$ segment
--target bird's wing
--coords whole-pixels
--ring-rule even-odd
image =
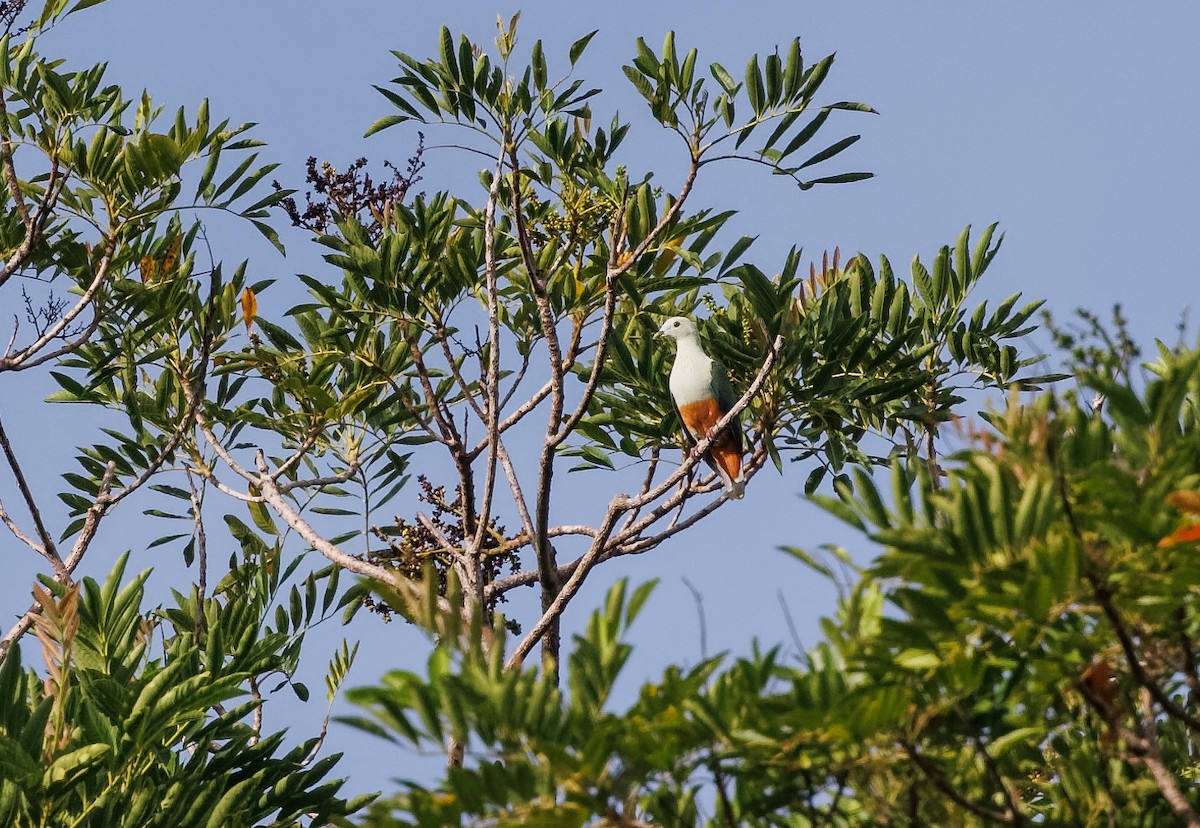
[[[723,415],[733,408],[739,398],[729,381],[725,367],[713,359],[711,386],[719,408]],[[739,451],[743,448],[743,437],[740,425],[740,417],[736,417],[729,423],[729,432],[735,440]]]

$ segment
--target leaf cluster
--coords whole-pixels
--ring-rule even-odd
[[[222,590],[223,598],[204,603],[205,633],[201,636],[187,601],[161,615],[142,611],[147,572],[126,579],[124,555],[102,584],[87,578],[68,589],[48,579],[39,631],[44,652],[54,654],[53,683],[44,683],[23,664],[19,646],[13,649],[0,668],[0,696],[4,700],[0,722],[0,817],[6,825],[149,826],[255,824],[292,826],[299,817],[338,821],[361,805],[337,797],[341,782],[325,779],[338,757],[312,762],[317,739],[284,750],[284,733],[261,734],[249,722],[262,700],[240,701],[247,678],[279,665],[279,641],[245,616],[250,607],[236,589]]]
[[[873,539],[879,555],[844,592],[837,616],[823,621],[826,640],[806,652],[800,666],[785,663],[777,650],[668,668],[625,708],[613,709],[609,694],[629,651],[612,640],[629,621],[620,584],[574,643],[565,691],[554,690],[536,671],[499,672],[481,652],[442,645],[426,676],[393,673],[383,685],[355,694],[371,715],[355,724],[392,740],[427,746],[449,735],[479,748],[434,789],[416,785],[372,807],[368,824],[393,826],[483,820],[498,824],[658,823],[683,825],[1172,824],[1195,817],[1190,792],[1197,732],[1195,553],[1200,537],[1200,442],[1196,440],[1200,349],[1160,347],[1144,388],[1085,374],[1080,381],[1107,396],[1106,415],[1065,396],[1045,393],[1025,405],[1015,401],[934,479],[925,465],[893,464],[889,488],[860,470],[819,503]],[[790,552],[832,578],[835,572],[802,549]]]

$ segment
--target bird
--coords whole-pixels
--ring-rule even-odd
[[[714,438],[704,459],[720,476],[730,497],[741,499],[744,494],[744,475],[742,466],[743,436],[739,420],[735,417],[718,435],[712,432],[723,416],[728,413],[737,400],[724,367],[705,353],[699,339],[697,326],[691,318],[677,316],[666,319],[656,336],[676,339],[677,351],[669,379],[669,388],[677,412],[689,441],[694,443],[710,436]]]

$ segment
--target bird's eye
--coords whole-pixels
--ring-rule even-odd
[[[681,323],[678,320],[674,322],[674,327],[679,327]]]

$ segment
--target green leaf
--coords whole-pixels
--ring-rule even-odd
[[[389,115],[380,118],[373,122],[365,132],[363,137],[369,137],[379,132],[396,125],[412,119],[409,115]]]
[[[248,502],[247,506],[254,523],[261,531],[269,535],[276,536],[279,534],[271,514],[263,503],[259,502]]]
[[[622,67],[623,72],[641,95],[649,101],[653,101],[655,96],[653,88],[643,75],[634,67],[626,65]]]
[[[583,53],[594,36],[597,34],[598,30],[594,30],[581,38],[575,41],[570,47],[568,55],[571,66],[574,66]]]
[[[532,51],[531,63],[535,88],[540,91],[545,89],[548,82],[547,71],[547,67],[543,50],[542,42],[539,40],[534,43]]]
[[[43,785],[47,788],[62,787],[74,781],[85,773],[103,757],[112,750],[109,744],[89,744],[62,755],[55,759],[46,770],[43,777]]]
[[[835,156],[854,144],[862,137],[859,135],[852,135],[838,141],[821,151],[817,153],[801,164],[797,169],[803,169],[829,159]]]
[[[733,78],[725,68],[716,62],[710,65],[710,72],[713,77],[727,94],[732,96],[736,91],[738,87]]]
[[[82,10],[96,6],[105,1],[106,0],[79,0],[66,13],[64,17],[68,16]]]
[[[459,82],[468,68],[464,66],[461,70],[457,63],[452,34],[444,24],[439,31],[439,43],[441,59],[451,78]]]
[[[829,117],[829,109],[822,109],[795,135],[782,151],[781,157],[785,157],[793,153],[811,139]]]
[[[895,663],[902,668],[915,671],[922,671],[934,669],[940,665],[941,661],[936,653],[911,648],[899,652],[895,657]]]
[[[767,105],[766,96],[762,74],[758,61],[758,56],[754,55],[748,63],[746,68],[745,75],[746,90],[752,110],[756,116],[761,116]]]
[[[832,184],[851,183],[869,179],[874,177],[874,173],[866,172],[851,172],[809,180],[807,184]]]

